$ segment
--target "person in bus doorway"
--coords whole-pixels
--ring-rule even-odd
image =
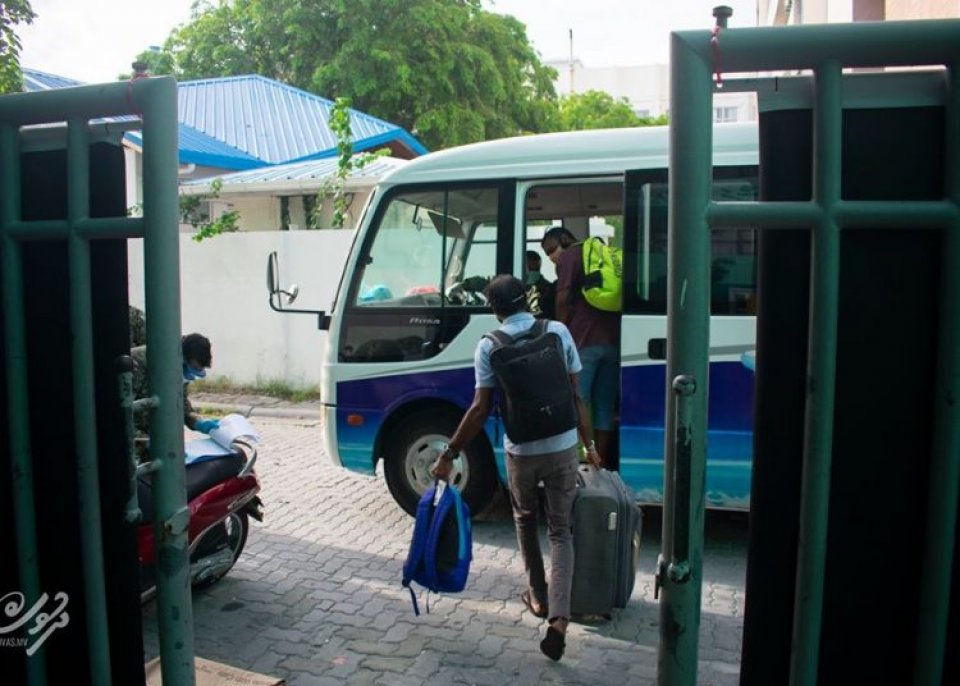
[[[198,333],[190,333],[181,338],[182,358],[184,424],[187,428],[207,434],[219,425],[219,420],[203,417],[195,412],[188,397],[188,383],[194,380],[204,378],[207,370],[212,366],[212,347],[208,338]],[[133,362],[133,396],[136,400],[150,396],[147,381],[147,346],[136,346],[130,351]],[[138,437],[144,438],[149,436],[149,411],[135,412],[134,423]]]
[[[557,320],[567,325],[576,344],[583,367],[579,378],[581,395],[590,408],[598,452],[605,465],[612,463],[611,450],[613,446],[617,403],[619,393],[621,320],[619,313],[602,311],[589,304],[580,291],[579,282],[584,270],[582,253],[573,234],[563,226],[555,226],[546,231],[541,242],[542,251],[556,266],[557,271],[555,311]]]
[[[599,458],[591,441],[589,417],[579,393],[578,374],[582,367],[569,330],[557,321],[546,321],[543,336],[553,346],[562,346],[562,361],[554,357],[549,379],[544,379],[544,384],[556,383],[565,397],[561,401],[569,411],[558,432],[552,424],[543,426],[534,436],[549,435],[521,442],[512,440],[511,434],[520,435],[509,416],[505,416],[506,429],[504,437],[510,496],[517,536],[527,575],[527,588],[520,598],[534,616],[548,619],[548,631],[540,644],[541,651],[553,660],[559,660],[564,653],[566,629],[569,621],[573,566],[572,515],[578,465],[578,435],[588,447],[587,459],[599,467]],[[524,402],[518,391],[512,391],[490,356],[497,344],[486,335],[475,349],[475,397],[446,447],[432,467],[432,473],[439,479],[449,479],[453,462],[471,439],[481,431],[493,405],[494,390],[499,387],[504,394],[515,394],[502,407],[517,406]],[[499,275],[491,281],[484,293],[500,324],[499,331],[514,338],[531,330],[536,320],[528,310],[524,284],[513,275]],[[542,481],[546,505],[546,517],[551,554],[550,579],[547,584],[538,531],[539,487]],[[566,367],[568,385],[557,382],[555,372],[558,366]],[[556,334],[558,342],[549,335]]]
[[[541,318],[554,319],[555,292],[554,284],[543,276],[541,272],[542,261],[540,255],[536,251],[528,250],[525,255],[526,259],[526,271],[525,282],[527,298],[530,311],[536,317]]]

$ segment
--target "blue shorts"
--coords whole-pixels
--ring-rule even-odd
[[[619,347],[612,345],[598,345],[583,348],[578,351],[583,368],[579,377],[579,387],[581,396],[590,409],[594,429],[607,431],[614,430],[616,403],[619,391],[620,354]]]

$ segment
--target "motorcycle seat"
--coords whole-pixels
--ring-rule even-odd
[[[227,455],[191,464],[186,466],[186,486],[188,502],[201,493],[215,485],[224,482],[238,474],[246,463],[246,458],[237,452]],[[138,478],[138,497],[143,523],[153,521],[154,511],[152,493],[152,474],[148,474]]]

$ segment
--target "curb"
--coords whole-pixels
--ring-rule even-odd
[[[251,405],[216,402],[197,401],[195,404],[198,409],[211,409],[225,414],[236,413],[248,418],[252,416],[275,417],[293,419],[306,419],[318,421],[322,418],[322,412],[311,408],[301,407],[260,407]]]

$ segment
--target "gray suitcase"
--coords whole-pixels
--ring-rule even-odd
[[[634,494],[623,482],[618,473],[581,466],[578,475],[578,488],[574,503],[573,519],[574,567],[570,612],[574,615],[599,615],[609,617],[614,607],[624,608],[633,591],[639,554],[641,523],[641,511],[636,504]]]

